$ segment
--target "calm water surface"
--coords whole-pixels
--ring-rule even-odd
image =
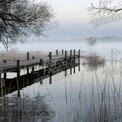
[[[65,72],[62,72],[52,77],[52,83],[50,86],[48,78],[44,80],[42,85],[40,82],[35,83],[32,85],[22,89],[21,92],[21,97],[18,101],[25,101],[24,108],[29,110],[25,112],[27,112],[32,119],[30,120],[24,117],[24,121],[51,122],[108,122],[118,122],[122,121],[122,113],[121,106],[122,98],[121,100],[122,90],[122,82],[121,84],[122,76],[122,43],[118,42],[108,42],[104,43],[98,43],[91,47],[84,44],[79,45],[78,43],[69,44],[69,46],[64,48],[71,49],[81,49],[81,54],[84,55],[93,52],[98,54],[106,59],[105,65],[82,65],[84,59],[81,59],[80,71],[76,67],[76,73],[71,75],[69,69],[68,72],[67,77],[65,77]],[[18,99],[16,98],[17,92],[15,91],[14,93],[6,95],[6,97],[10,97],[9,104],[11,102],[10,108],[14,111],[17,106]],[[35,115],[29,113],[33,110],[35,110]],[[55,47],[57,48],[58,42]],[[13,109],[11,106],[14,104]],[[63,46],[59,48],[63,49]],[[32,106],[29,109],[28,106]],[[21,104],[19,107],[22,108]]]

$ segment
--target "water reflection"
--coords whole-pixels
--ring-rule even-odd
[[[104,64],[97,64],[93,63],[95,64],[87,63],[88,64],[84,63],[83,62],[83,66],[87,69],[85,70],[92,72],[92,71],[96,71],[100,68],[104,68]]]
[[[1,122],[6,119],[6,122],[9,120],[13,122],[18,122],[17,119],[26,121],[49,122],[121,122],[122,120],[122,68],[122,64],[111,65],[111,63],[106,61],[106,62],[101,64],[91,63],[84,63],[75,69],[70,69],[65,72],[62,72],[56,75],[52,76],[52,85],[49,84],[49,78],[40,81],[40,83],[36,83],[23,89],[24,93],[25,94],[23,98],[18,98],[14,97],[10,94],[11,99],[4,105],[0,103],[1,109]],[[33,91],[35,95],[39,93],[41,94],[39,98],[34,96],[33,95]],[[3,112],[8,108],[7,113]],[[80,72],[78,71],[79,67],[81,70]],[[46,97],[40,97],[44,95]],[[10,99],[9,97],[4,99]],[[15,102],[10,102],[12,100]],[[3,115],[7,115],[6,117]],[[103,51],[103,45],[102,49]],[[110,55],[107,56],[110,57]],[[109,45],[108,46],[110,49]],[[24,107],[23,105],[24,102]],[[24,115],[23,113],[24,110]]]
[[[5,98],[8,103],[5,103],[4,108],[2,104],[2,106],[1,121],[5,119],[6,119],[6,122],[10,119],[13,122],[18,122],[18,119],[25,122],[31,121],[36,122],[117,122],[117,119],[121,122],[121,96],[122,92],[121,90],[122,86],[121,82],[121,78],[119,74],[115,74],[114,80],[112,82],[111,69],[111,65],[105,66],[107,65],[93,65],[87,64],[85,68],[83,65],[80,65],[81,72],[78,71],[79,67],[78,66],[75,70],[75,74],[70,75],[71,71],[67,69],[67,76],[69,77],[65,77],[65,72],[60,73],[56,75],[52,76],[52,81],[53,81],[51,85],[49,83],[49,78],[43,80],[44,85],[40,85],[40,83],[34,83],[34,84],[23,89],[23,92],[21,92],[21,97],[22,97],[24,93],[24,97],[22,98],[16,98],[16,96],[12,96],[9,98],[7,97]],[[37,96],[33,95],[34,91],[34,94],[38,94]],[[3,110],[7,110],[6,114]],[[87,72],[88,69],[90,69],[90,72]],[[46,97],[41,97],[41,96],[45,96]],[[109,64],[109,62],[105,63]],[[107,121],[106,119],[107,116]]]
[[[25,96],[24,98],[20,97],[22,98],[18,98],[15,96],[8,97],[2,98],[0,100],[0,122],[45,122],[49,121],[53,116],[54,118],[54,110],[53,112],[51,108],[50,108],[48,104],[46,104],[45,98],[44,96],[40,96],[40,94],[38,94],[38,95],[32,98],[28,97],[30,96]]]

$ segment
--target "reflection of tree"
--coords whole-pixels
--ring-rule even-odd
[[[39,95],[34,98],[33,99],[26,96],[25,98],[18,98],[14,97],[8,98],[4,98],[4,99],[3,103],[0,103],[1,104],[3,104],[4,108],[4,112],[1,113],[3,113],[0,117],[0,118],[4,118],[2,119],[6,122],[12,121],[10,122],[16,122],[20,121],[27,122],[37,122],[35,121],[47,122],[45,121],[52,119],[50,118],[54,116],[54,113],[45,102],[43,97]]]
[[[96,44],[97,40],[95,37],[90,37],[86,39],[86,44],[92,46],[94,46]]]

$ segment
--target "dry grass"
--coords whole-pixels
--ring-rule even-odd
[[[105,62],[105,58],[104,58],[100,56],[95,53],[90,53],[92,54],[88,54],[85,58],[84,56],[85,60],[83,63],[84,64],[92,64],[90,65],[95,64],[104,64]]]

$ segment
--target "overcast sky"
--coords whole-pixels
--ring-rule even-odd
[[[90,8],[91,3],[97,4],[99,0],[48,0],[47,2],[49,3],[54,10],[54,11],[56,18],[59,22],[59,26],[56,27],[58,28],[53,29],[53,28],[46,32],[44,33],[49,37],[44,40],[52,40],[59,39],[59,41],[62,39],[67,40],[71,40],[75,38],[77,39],[80,38],[92,36],[120,36],[122,31],[122,27],[120,25],[122,24],[122,20],[121,20],[114,22],[109,23],[104,25],[99,26],[101,27],[94,28],[94,25],[89,22],[93,19],[93,17],[89,15],[88,8],[89,6]],[[120,0],[116,0],[118,1]]]

